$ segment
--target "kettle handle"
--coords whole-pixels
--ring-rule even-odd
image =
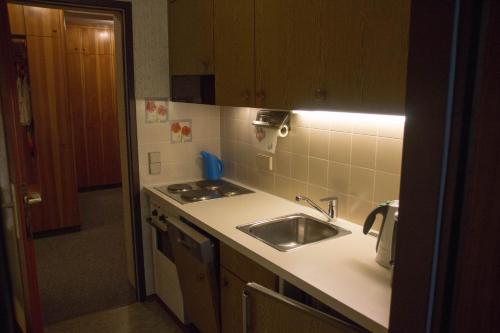
[[[219,177],[223,175],[224,171],[224,165],[222,161],[223,160],[218,159],[219,169]]]
[[[388,211],[388,205],[381,205],[373,210],[367,217],[364,224],[363,229],[363,233],[366,234],[369,232],[373,225],[377,214],[381,214],[385,217]]]

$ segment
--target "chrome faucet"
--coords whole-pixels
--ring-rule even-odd
[[[338,198],[336,197],[326,197],[319,200],[323,202],[328,202],[328,212],[325,211],[318,205],[313,201],[307,197],[303,195],[298,194],[295,198],[296,201],[301,201],[303,200],[307,202],[307,203],[327,217],[327,222],[332,222],[336,220],[337,216],[337,206]]]

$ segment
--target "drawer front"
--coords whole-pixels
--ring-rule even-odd
[[[255,282],[272,290],[278,291],[278,279],[276,275],[253,261],[247,257],[221,242],[220,245],[220,264],[222,266],[245,282]]]

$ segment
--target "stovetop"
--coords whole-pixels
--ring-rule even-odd
[[[201,181],[173,184],[164,186],[154,187],[159,191],[165,194],[171,198],[182,204],[227,197],[251,193],[255,193],[254,192],[245,188],[224,180],[217,180],[213,181],[207,180],[201,180]]]

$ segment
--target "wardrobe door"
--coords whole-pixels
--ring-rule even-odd
[[[79,226],[78,209],[76,194],[77,190],[70,117],[68,109],[64,52],[61,38],[51,37],[27,36],[27,44],[31,91],[31,102],[33,115],[35,146],[35,152],[38,162],[39,184],[35,184],[33,190],[37,190],[41,193],[42,203],[33,210],[33,223],[33,231],[37,232]]]
[[[66,56],[68,66],[68,90],[69,104],[72,121],[72,127],[75,155],[77,179],[78,188],[89,187],[89,179],[87,155],[87,145],[86,116],[84,73],[84,56],[80,53],[68,53]]]

